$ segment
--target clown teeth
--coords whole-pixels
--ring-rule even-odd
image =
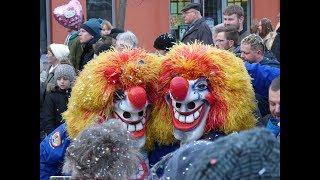
[[[179,117],[179,121],[185,123],[186,119],[186,116],[180,115]]]
[[[139,169],[138,167],[139,171],[141,171],[143,172],[144,171],[142,165],[139,165]]]
[[[175,119],[176,119],[183,123],[191,123],[195,121],[193,120],[196,120],[200,115],[200,113],[202,109],[202,107],[199,109],[194,113],[187,116],[181,114],[174,109],[174,113],[175,111],[174,115]]]
[[[176,110],[174,115],[176,119],[179,119],[179,114]]]
[[[136,125],[136,131],[138,131],[144,128],[143,127],[143,126],[141,122],[140,123]]]
[[[135,125],[128,125],[127,127],[128,131],[132,132],[135,131]]]
[[[186,119],[186,123],[192,123],[194,121],[194,117],[192,113],[191,115],[187,116]]]
[[[144,125],[146,121],[144,117],[142,120],[142,124]]]
[[[143,169],[141,172],[139,169],[139,172],[137,176],[139,176],[136,178],[141,178],[144,172]]]
[[[195,120],[196,119],[199,117],[200,113],[199,112],[201,109],[198,111],[196,111],[193,115]]]

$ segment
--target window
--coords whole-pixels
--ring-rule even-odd
[[[187,4],[190,3],[190,0],[170,0],[170,26],[171,34],[175,36],[175,38],[181,40],[182,37],[185,30],[187,26],[184,23],[183,17],[182,16],[180,12],[183,7]]]
[[[202,4],[204,12],[203,15],[204,18],[205,16],[206,21],[210,28],[211,29],[213,29],[214,26],[222,22],[222,13],[221,0],[200,0],[201,5]]]
[[[87,0],[87,19],[94,18],[100,18],[108,20],[109,22],[113,24],[113,14],[112,10],[113,4],[113,0]]]

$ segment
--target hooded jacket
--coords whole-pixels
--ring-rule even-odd
[[[40,127],[41,137],[44,137],[55,129],[61,124],[62,124],[62,118],[61,113],[62,113],[67,110],[67,107],[68,99],[70,96],[71,89],[61,90],[57,85],[54,90],[46,96],[40,115]]]

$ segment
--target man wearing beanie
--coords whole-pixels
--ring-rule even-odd
[[[62,123],[62,119],[61,115],[67,108],[68,99],[70,96],[71,88],[71,84],[75,79],[76,75],[74,69],[71,65],[67,64],[59,64],[55,70],[54,79],[57,84],[53,90],[47,95],[44,101],[43,107],[40,113],[40,141],[48,134],[58,127]]]
[[[79,32],[79,40],[78,40],[81,45],[81,49],[80,51],[77,47],[77,41],[72,44],[71,47],[70,57],[72,65],[73,65],[76,70],[81,71],[86,63],[90,61],[93,57],[94,53],[92,45],[98,41],[101,37],[101,29],[100,20],[95,18],[92,18],[82,24],[80,29]]]
[[[167,33],[163,34],[158,37],[157,38],[154,42],[153,48],[154,47],[157,51],[157,53],[161,55],[165,55],[169,50],[175,43],[175,39],[171,34]]]

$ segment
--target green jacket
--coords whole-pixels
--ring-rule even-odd
[[[80,42],[78,37],[77,37],[72,44],[70,48],[70,52],[69,57],[70,61],[75,69],[78,70],[79,70],[79,64],[81,56],[83,52],[83,48]]]

